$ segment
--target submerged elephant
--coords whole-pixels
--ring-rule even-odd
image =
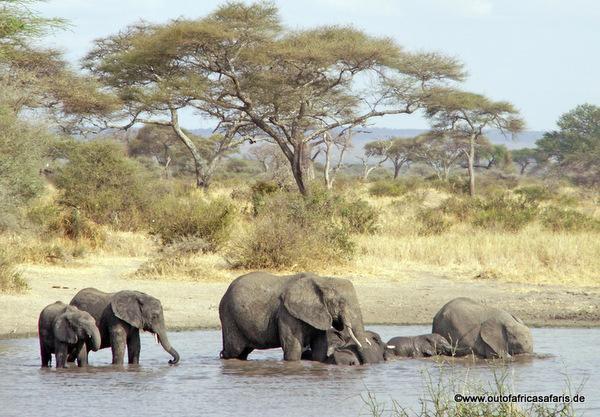
[[[329,348],[326,331],[335,331],[344,344],[355,344],[361,363],[367,363],[370,359],[370,350],[362,319],[362,315],[352,283],[347,280],[321,277],[308,273],[304,273],[288,276],[278,276],[262,272],[254,272],[239,277],[231,283],[219,305],[219,314],[222,327],[223,349],[220,356],[225,359],[246,359],[249,353],[256,349],[283,348],[284,360],[293,361],[300,360],[303,351],[310,347],[312,360],[323,362],[327,360]]]
[[[533,343],[531,331],[520,319],[503,310],[483,305],[471,299],[461,297],[453,300],[444,305],[434,318],[432,331],[445,337],[452,346],[455,356],[461,356],[471,354],[484,358],[503,358],[518,354],[533,353]]]
[[[445,338],[438,334],[422,334],[424,335],[412,336],[394,337],[387,342],[389,355],[399,357],[427,357],[439,355],[452,355],[452,347]]]
[[[89,312],[96,321],[101,337],[101,344],[100,349],[112,347],[112,364],[123,364],[124,360],[125,347],[127,347],[128,359],[128,364],[138,364],[141,346],[139,334],[140,330],[153,333],[160,344],[173,358],[169,363],[174,364],[178,363],[180,358],[178,353],[171,345],[167,336],[162,306],[159,300],[142,292],[134,291],[121,291],[114,293],[106,293],[93,288],[87,288],[78,292],[70,303],[82,310]]]
[[[387,348],[393,347],[385,345],[378,333],[366,329],[365,334],[366,335],[362,350],[358,348],[357,344],[353,341],[344,340],[343,336],[336,330],[329,330],[325,332],[325,339],[320,339],[316,343],[322,340],[326,340],[327,346],[323,348],[327,350],[327,356],[324,362],[329,364],[344,365],[360,365],[368,363],[377,363],[387,360]],[[309,347],[302,355],[302,359],[313,360],[312,356],[312,352]]]
[[[56,368],[66,367],[68,357],[76,358],[79,367],[87,365],[87,355],[89,350],[97,351],[100,347],[101,337],[94,318],[88,313],[77,308],[58,301],[44,308],[40,314],[38,322],[38,330],[40,346],[41,367],[49,367],[51,363],[51,355],[55,353]]]

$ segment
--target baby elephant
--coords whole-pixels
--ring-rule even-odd
[[[79,367],[87,365],[87,354],[89,349],[95,351],[99,350],[101,339],[100,333],[93,318],[89,313],[82,311],[75,307],[58,301],[44,308],[40,314],[38,324],[41,360],[41,367],[49,367],[51,363],[51,354],[55,353],[56,368],[66,367],[67,358],[76,358]]]
[[[389,356],[406,357],[428,357],[438,355],[452,355],[452,347],[444,337],[438,334],[433,333],[415,336],[395,337],[391,339],[387,342],[388,347],[387,351]]]

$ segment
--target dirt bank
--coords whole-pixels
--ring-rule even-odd
[[[454,297],[468,296],[511,311],[532,326],[600,326],[600,287],[572,289],[564,286],[547,286],[520,284],[508,284],[487,280],[461,281],[451,280],[441,275],[407,271],[395,280],[385,280],[353,278],[366,324],[430,324],[433,316],[442,305]],[[66,267],[33,265],[22,266],[23,276],[28,280],[31,290],[25,295],[0,295],[0,338],[37,334],[37,316],[44,306],[57,300],[68,302],[76,292],[83,288],[92,286],[105,291],[115,291],[123,289],[136,289],[153,295],[162,300],[167,322],[171,329],[218,327],[218,303],[229,282],[203,283],[195,282],[134,280],[126,276],[137,269],[144,259],[138,258],[104,256],[85,259],[83,264]]]

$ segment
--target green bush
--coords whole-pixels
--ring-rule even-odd
[[[377,197],[399,197],[403,195],[409,191],[407,186],[402,182],[398,181],[386,180],[382,180],[372,183],[369,187],[369,195]]]
[[[341,201],[339,211],[341,217],[347,225],[351,233],[359,233],[372,234],[377,232],[378,228],[379,213],[364,200],[356,200],[351,202]]]
[[[319,192],[315,192],[309,197],[305,198],[295,193],[279,192],[265,201],[264,207],[258,214],[249,232],[229,254],[230,260],[234,266],[252,269],[260,268],[277,269],[281,268],[308,269],[318,268],[331,263],[337,264],[350,259],[354,254],[355,246],[350,237],[350,227],[340,216],[337,200]]]
[[[251,198],[253,209],[254,216],[258,215],[259,211],[264,207],[266,198],[271,195],[280,190],[279,186],[273,182],[265,181],[257,181],[251,188]]]
[[[533,221],[538,213],[538,205],[524,198],[512,198],[505,195],[492,198],[488,200],[478,200],[477,209],[473,214],[472,223],[476,226],[483,228],[490,228],[513,232],[519,231],[529,223]]]
[[[28,284],[19,272],[15,268],[15,261],[4,251],[0,250],[0,293],[7,292],[14,292],[18,293],[26,291],[28,288]]]
[[[519,188],[514,191],[517,195],[521,196],[525,199],[532,202],[536,202],[549,200],[553,198],[553,193],[546,187],[538,185],[532,185],[528,186],[524,186]]]
[[[46,152],[48,144],[51,140],[50,135],[41,128],[32,127],[20,121],[10,112],[3,112],[0,107],[0,231],[19,228],[21,221],[20,209],[30,201],[42,193],[44,186],[43,178],[39,172],[43,165],[43,158]]]
[[[439,208],[425,208],[427,209],[422,209],[417,212],[416,219],[419,224],[417,231],[419,235],[427,236],[428,235],[438,235],[447,232],[452,225],[452,223],[443,213]]]
[[[183,239],[196,238],[205,242],[206,246],[202,247],[202,251],[215,251],[224,245],[229,239],[236,214],[234,206],[225,199],[208,200],[195,193],[185,197],[168,196],[158,202],[153,209],[153,213],[150,224],[150,232],[160,236],[163,244],[172,244]]]
[[[541,217],[541,221],[544,227],[556,232],[573,231],[600,231],[600,220],[584,214],[578,211],[571,209],[563,209],[555,207],[548,207],[543,210]]]
[[[78,143],[72,142],[67,145],[65,151],[68,162],[57,170],[56,183],[61,192],[61,204],[67,207],[76,207],[86,217],[99,224],[109,224],[117,228],[125,230],[135,230],[143,226],[144,213],[148,208],[151,198],[156,198],[155,190],[149,184],[150,179],[147,171],[137,162],[127,158],[121,146],[113,143],[94,141],[96,142]]]

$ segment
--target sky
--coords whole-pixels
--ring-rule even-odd
[[[600,1],[594,0],[275,0],[284,24],[289,28],[298,29],[323,25],[351,25],[374,35],[392,37],[408,51],[437,51],[457,58],[464,63],[469,75],[460,88],[483,94],[493,99],[510,101],[519,109],[527,124],[527,130],[553,130],[559,116],[579,104],[588,103],[600,105],[600,83],[597,76],[600,65]],[[108,36],[139,20],[157,23],[180,17],[195,18],[204,16],[225,2],[218,0],[101,0],[50,0],[35,7],[43,16],[67,18],[72,25],[70,30],[53,34],[44,39],[44,45],[62,49],[69,60],[75,63],[89,50],[94,39]],[[378,127],[401,128],[428,128],[428,122],[416,114],[379,118],[373,124]],[[189,128],[209,127],[210,122],[186,113],[182,122]]]

